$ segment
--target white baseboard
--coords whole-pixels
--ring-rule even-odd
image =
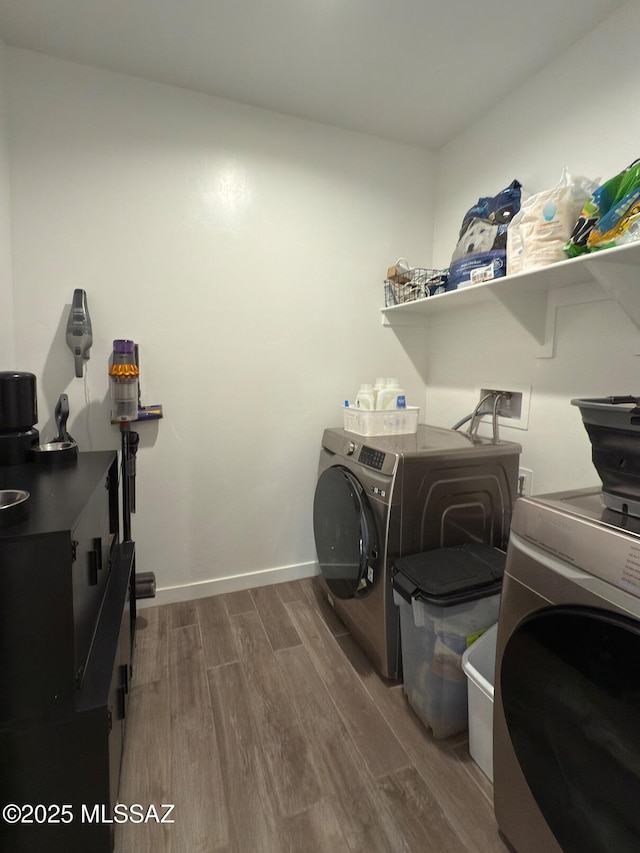
[[[313,576],[319,574],[319,564],[315,561],[311,562],[257,571],[245,574],[241,574],[176,586],[161,588],[157,589],[155,598],[137,600],[136,605],[139,610],[149,607],[191,600],[299,579]]]

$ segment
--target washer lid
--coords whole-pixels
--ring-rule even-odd
[[[407,602],[414,598],[441,606],[449,606],[486,597],[500,592],[506,556],[505,552],[488,545],[470,543],[454,547],[438,549],[400,558],[395,563],[392,585]]]

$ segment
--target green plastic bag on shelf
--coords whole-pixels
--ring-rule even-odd
[[[612,234],[620,225],[627,214],[631,212],[640,200],[640,159],[634,161],[630,166],[598,187],[586,202],[576,223],[570,238],[563,248],[566,255],[571,258],[596,249],[607,248],[625,241],[616,242]]]

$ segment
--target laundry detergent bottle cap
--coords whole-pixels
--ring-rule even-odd
[[[356,407],[363,409],[370,410],[374,408],[374,399],[373,386],[370,384],[363,383],[360,388],[356,397]]]

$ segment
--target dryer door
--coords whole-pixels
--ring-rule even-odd
[[[526,781],[544,818],[564,853],[638,853],[640,846],[640,624],[619,614],[585,607],[551,607],[528,618],[513,632],[505,648],[500,672],[503,710],[513,747]]]
[[[337,598],[344,599],[365,596],[374,584],[379,551],[376,528],[371,508],[362,486],[351,472],[339,466],[326,469],[320,476],[316,487],[313,514],[315,543],[321,570],[330,590]]]

